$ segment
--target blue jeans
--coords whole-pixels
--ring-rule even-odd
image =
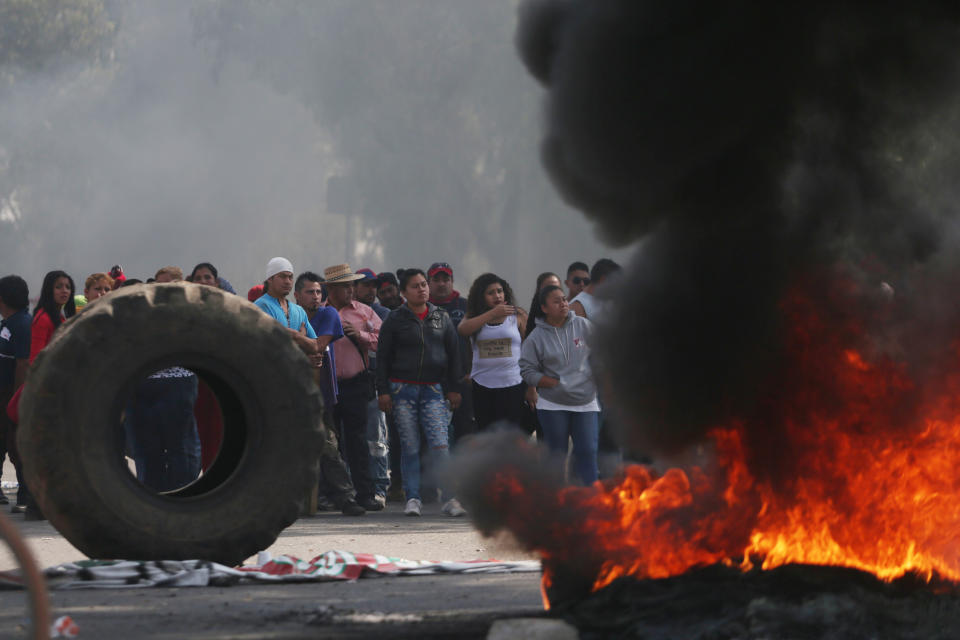
[[[124,426],[129,447],[136,465],[137,477],[144,485],[159,492],[178,489],[196,480],[201,470],[201,447],[193,411],[198,393],[198,378],[194,375],[189,377],[163,378],[148,378],[138,384],[133,401],[126,408]]]
[[[598,480],[598,443],[599,433],[598,412],[578,412],[558,410],[538,410],[537,414],[549,451],[560,455],[565,459],[567,451],[568,437],[573,439],[574,467],[582,482],[587,486]]]
[[[366,434],[370,455],[370,473],[372,477],[376,494],[384,497],[390,483],[388,471],[389,467],[388,460],[387,427],[385,415],[378,407],[378,398],[374,397],[367,406],[367,426]]]
[[[449,443],[448,426],[451,414],[440,384],[421,384],[399,383],[390,381],[390,391],[394,405],[393,413],[401,441],[401,467],[403,487],[406,499],[421,499],[420,490],[420,438],[422,433],[425,438],[432,457],[430,468],[437,469],[449,456]]]

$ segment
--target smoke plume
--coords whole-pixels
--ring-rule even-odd
[[[915,379],[932,378],[937,365],[928,356],[945,348],[960,316],[942,297],[955,271],[957,143],[953,130],[957,115],[960,8],[948,3],[853,5],[842,3],[746,3],[529,0],[522,5],[516,43],[529,72],[547,88],[542,160],[561,195],[596,223],[605,237],[618,243],[644,241],[615,292],[616,317],[604,327],[600,377],[606,381],[629,424],[623,438],[632,449],[647,453],[674,453],[702,440],[708,429],[733,418],[745,420],[758,460],[776,455],[778,426],[786,419],[776,401],[794,374],[784,356],[791,339],[784,305],[797,290],[811,298],[823,324],[863,328],[837,337],[837,351],[853,347],[876,358],[892,357],[912,368]]]
[[[491,438],[473,444],[456,466],[465,470],[464,502],[484,532],[506,527],[524,546],[542,553],[546,594],[577,598],[622,576],[657,579],[713,563],[762,557],[765,567],[791,562],[849,565],[894,577],[906,571],[957,576],[956,514],[949,502],[956,479],[956,425],[960,410],[960,263],[957,259],[960,87],[960,6],[944,3],[915,4],[642,2],[635,0],[528,0],[521,5],[517,42],[523,62],[547,90],[542,161],[559,192],[615,243],[641,242],[622,279],[605,288],[611,311],[598,325],[593,364],[607,410],[614,409],[627,450],[653,456],[657,466],[630,465],[597,486],[557,488],[520,444]],[[686,465],[663,471],[683,455]]]

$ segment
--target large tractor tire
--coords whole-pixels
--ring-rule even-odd
[[[92,558],[161,559],[206,559],[232,565],[269,546],[300,514],[304,499],[317,482],[319,453],[322,439],[322,401],[307,360],[280,324],[240,297],[206,286],[179,283],[125,287],[93,302],[63,325],[32,365],[21,401],[18,440],[27,483],[47,519],[77,548]],[[175,365],[195,371],[215,392],[223,415],[223,441],[214,463],[196,481],[173,492],[157,493],[137,482],[124,456],[123,413],[137,382],[154,372]]]

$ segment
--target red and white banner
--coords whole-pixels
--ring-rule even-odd
[[[57,565],[44,571],[50,589],[62,589],[221,586],[259,582],[298,582],[348,580],[371,577],[477,573],[540,572],[539,561],[513,561],[479,560],[458,562],[446,561],[410,560],[373,554],[354,553],[343,551],[328,551],[308,561],[285,555],[273,558],[266,552],[260,553],[256,564],[232,568],[212,562],[199,560],[169,561],[87,560]],[[22,588],[17,572],[0,572],[0,585]]]

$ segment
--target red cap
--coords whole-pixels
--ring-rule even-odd
[[[247,295],[249,301],[253,302],[264,295],[264,284],[259,284],[250,288]]]
[[[375,272],[368,268],[363,268],[356,271],[357,274],[363,274],[364,278],[361,281],[377,280],[377,276]]]
[[[444,262],[434,262],[428,270],[428,278],[433,277],[436,273],[443,272],[447,273],[452,279],[453,276],[452,269],[448,263]]]

